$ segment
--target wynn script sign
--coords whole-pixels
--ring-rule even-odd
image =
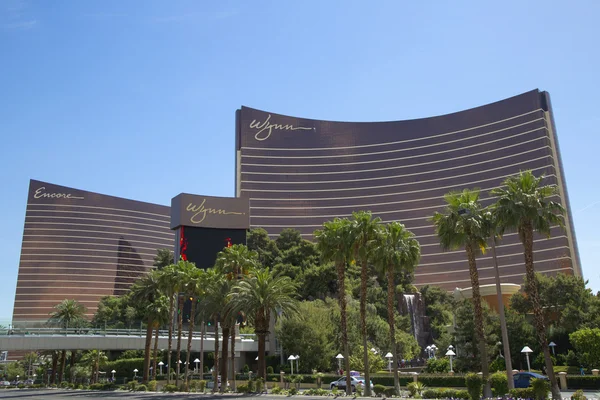
[[[229,229],[249,229],[249,199],[201,196],[182,193],[171,200],[171,230],[181,226],[186,226]]]
[[[254,120],[248,125],[252,129],[258,129],[254,136],[256,140],[260,141],[264,141],[270,137],[274,130],[286,130],[290,131],[303,130],[316,130],[316,128],[308,127],[295,127],[290,124],[279,124],[271,123],[271,114],[268,114],[268,117],[263,122]]]
[[[85,199],[81,196],[74,196],[73,194],[69,193],[51,192],[47,191],[45,186],[37,188],[33,194],[34,199],[48,198],[55,199]]]

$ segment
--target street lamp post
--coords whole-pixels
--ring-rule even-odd
[[[502,353],[502,342],[497,342],[496,344],[499,348],[499,355],[501,358],[505,358],[504,357]]]
[[[434,359],[436,358],[435,351],[438,349],[436,345],[432,343],[431,348],[432,355]]]
[[[200,361],[197,357],[194,361],[194,362],[196,365],[196,373],[200,372],[199,371],[198,363],[200,363]]]
[[[295,356],[294,355],[290,355],[288,358],[289,362],[290,360],[291,368],[291,375],[293,375],[294,371],[294,366],[293,361],[295,360]]]
[[[388,369],[391,374],[391,370],[393,355],[389,351],[385,356],[388,360]]]
[[[114,382],[115,380],[115,376],[116,370],[113,369],[111,372],[112,376],[112,381]]]
[[[300,357],[301,356],[297,355],[295,356],[296,364],[296,371],[299,375],[299,361],[298,361]]]
[[[137,368],[133,370],[134,374],[134,379],[137,379],[137,374],[138,370]]]
[[[529,354],[533,352],[528,346],[526,346],[520,351],[526,355],[527,364],[528,368],[528,372],[531,372],[530,365]]]
[[[450,372],[453,373],[453,356],[457,355],[456,354],[453,350],[453,346],[451,344],[448,348],[447,352],[444,354],[447,356],[449,356],[450,362]]]
[[[158,364],[160,368],[160,375],[164,374],[162,372],[162,367],[164,366],[164,362],[160,361]]]
[[[555,355],[555,347],[557,346],[553,341],[549,343],[549,347],[551,347],[553,355],[554,357]]]
[[[341,367],[341,362],[344,358],[342,354],[340,352],[336,357],[336,358],[338,361],[338,369],[340,372],[342,368]]]

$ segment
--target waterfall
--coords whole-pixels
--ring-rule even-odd
[[[407,313],[410,315],[413,335],[416,340],[419,341],[420,329],[420,324],[418,320],[418,313],[416,309],[415,298],[415,294],[404,294],[403,297]]]

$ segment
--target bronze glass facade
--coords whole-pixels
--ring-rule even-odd
[[[307,240],[325,221],[338,217],[347,217],[356,210],[370,210],[385,222],[400,221],[415,233],[422,246],[422,258],[416,273],[416,285],[433,284],[449,289],[471,286],[464,250],[442,252],[430,220],[433,213],[443,209],[445,192],[467,188],[480,188],[484,206],[493,201],[488,192],[500,185],[503,179],[528,168],[536,174],[546,174],[545,182],[558,184],[560,191],[559,201],[569,210],[568,200],[548,93],[535,90],[499,102],[451,114],[415,120],[364,123],[321,121],[286,116],[243,107],[236,113],[236,194],[250,200],[250,227],[264,227],[273,237],[285,228],[297,228]],[[550,239],[536,237],[534,256],[537,270],[550,274],[560,272],[580,274],[580,267],[570,211],[566,219],[566,229],[554,228]],[[506,234],[497,249],[502,281],[508,283],[521,283],[524,271],[522,247],[515,233]],[[492,259],[488,254],[478,259],[481,284],[493,283]]]
[[[32,180],[29,190],[13,317],[13,323],[47,320],[55,305],[65,299],[76,299],[88,307],[88,317],[95,313],[99,299],[105,296],[123,294],[140,275],[150,269],[158,248],[174,248],[174,233],[170,229],[170,207],[113,197]]]

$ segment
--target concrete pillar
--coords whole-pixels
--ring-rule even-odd
[[[284,386],[284,377],[285,373],[284,371],[280,371],[280,382],[282,389]]]
[[[566,375],[568,374],[565,372],[559,372],[558,374],[559,378],[560,386],[562,390],[566,390],[568,389]]]
[[[449,374],[451,376],[455,375],[454,374],[454,371],[449,371],[448,375]]]
[[[416,382],[414,383],[418,382],[418,373],[414,373],[413,376],[413,382]]]
[[[600,370],[596,369],[592,369],[592,374],[596,376],[599,375]]]

